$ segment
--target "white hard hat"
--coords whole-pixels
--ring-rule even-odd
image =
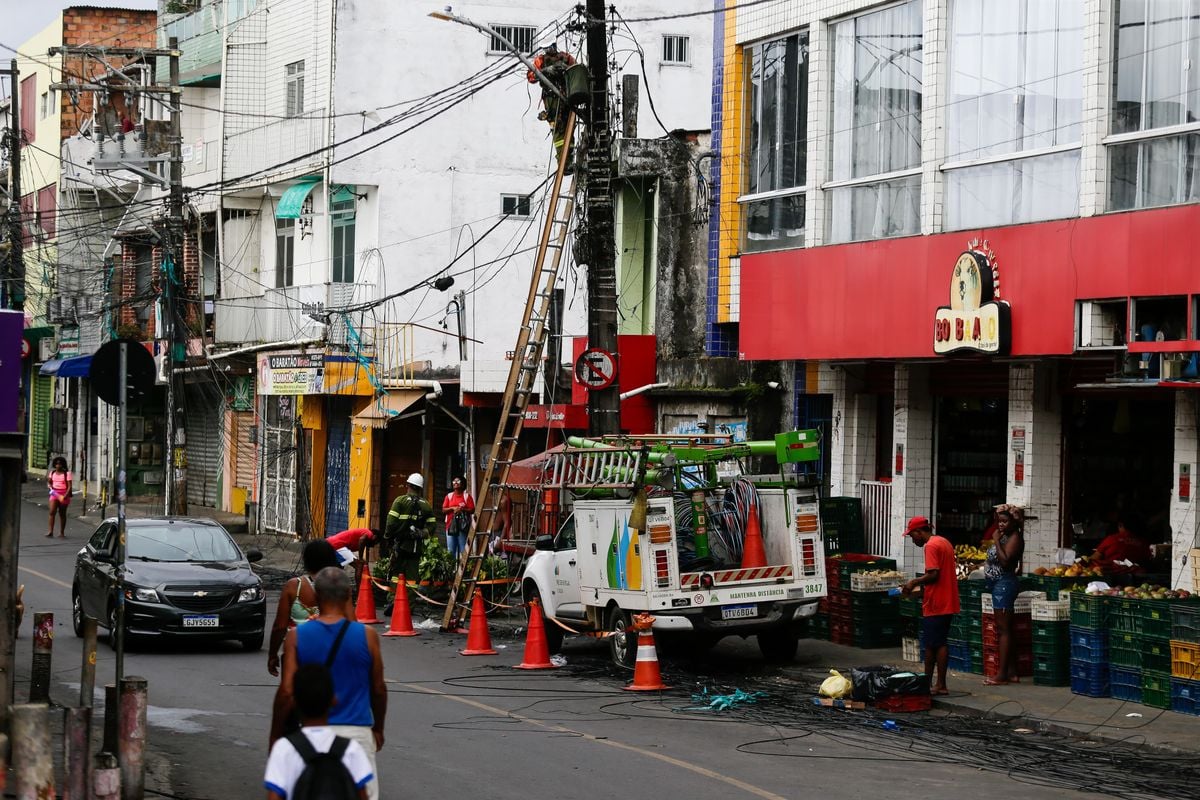
[[[424,489],[425,482],[423,476],[419,473],[413,473],[407,478],[407,483],[420,489]]]

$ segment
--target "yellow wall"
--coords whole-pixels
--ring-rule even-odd
[[[744,120],[744,90],[745,72],[742,48],[737,45],[736,0],[727,0],[728,9],[724,16],[724,69],[722,86],[723,106],[721,129],[721,173],[718,258],[718,293],[717,322],[731,322],[730,259],[737,255],[740,245],[741,209],[736,200],[742,194],[744,161],[743,146]]]
[[[325,495],[326,449],[328,430],[325,419],[325,403],[324,396],[304,396],[301,407],[301,419],[303,428],[311,434],[311,463],[309,496],[310,500],[311,532],[314,537],[322,537],[325,533]]]
[[[372,510],[377,501],[373,496],[377,488],[374,476],[376,471],[374,446],[375,438],[375,429],[355,421],[351,427],[349,507],[349,528],[371,527]],[[373,400],[367,397],[362,404],[355,402],[355,413],[359,412]]]

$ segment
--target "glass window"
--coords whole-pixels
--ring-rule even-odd
[[[946,121],[948,162],[956,162],[1017,154],[1028,151],[1080,143],[1083,81],[1082,76],[1083,0],[955,0],[951,10],[950,74]],[[947,170],[946,229],[955,229],[1067,217],[1078,214],[1078,150]]]
[[[294,277],[294,258],[296,223],[296,219],[276,219],[276,288],[282,288],[292,286]]]
[[[304,113],[304,74],[305,62],[301,60],[286,65],[286,117],[298,116]]]
[[[759,201],[747,202],[742,206],[745,217],[745,231],[744,252],[756,252],[775,249],[795,248],[804,246],[805,220],[805,194],[796,194]]]
[[[502,197],[502,214],[509,216],[524,217],[531,216],[530,195],[503,194]]]
[[[214,526],[172,524],[161,527],[139,526],[127,530],[127,557],[131,559],[169,562],[210,561],[237,561],[242,556],[235,544],[223,530]]]
[[[1134,134],[1159,128],[1200,122],[1200,0],[1120,0],[1117,11],[1116,51],[1114,57],[1113,134]],[[1119,210],[1196,201],[1198,197],[1196,170],[1197,135],[1189,134],[1116,144],[1109,147],[1110,186],[1109,197],[1110,209]]]
[[[520,52],[524,54],[532,53],[536,36],[536,30],[534,26],[495,24],[490,26],[496,34],[490,35],[489,53],[504,54],[512,52],[504,40],[506,39]]]
[[[832,178],[836,183],[919,169],[921,161],[922,49],[921,4],[916,0],[839,22],[833,26],[834,54]],[[919,231],[920,175],[898,177],[830,190],[830,242],[911,234]]]
[[[663,35],[662,63],[685,64],[689,63],[689,37],[681,35]]]
[[[90,538],[88,544],[93,550],[102,552],[107,550],[109,536],[114,527],[111,523],[106,522],[100,525]]]
[[[331,209],[333,221],[333,267],[332,282],[337,283],[353,283],[355,270],[355,224],[356,220],[355,201],[352,199],[334,202]]]

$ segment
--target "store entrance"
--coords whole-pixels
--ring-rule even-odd
[[[1006,495],[1006,456],[1007,400],[1006,396],[984,397],[947,397],[939,398],[937,413],[937,458],[935,524],[939,533],[956,545],[967,544],[978,546],[991,521],[993,507],[1004,502]]]
[[[1115,531],[1118,518],[1122,518],[1127,528],[1149,544],[1170,542],[1169,512],[1172,486],[1174,408],[1172,396],[1145,389],[1138,393],[1106,394],[1082,394],[1065,398],[1063,428],[1066,445],[1065,495],[1067,507],[1064,517],[1070,524],[1066,543],[1080,553],[1090,553],[1102,538]]]

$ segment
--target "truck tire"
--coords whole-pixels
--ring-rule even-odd
[[[785,663],[794,660],[799,642],[799,635],[793,631],[786,629],[778,629],[773,631],[758,633],[757,637],[759,648],[763,656],[767,661],[775,663]]]
[[[553,655],[560,654],[564,637],[564,630],[552,620],[544,619],[545,634],[549,653]],[[529,618],[529,605],[532,600],[537,599],[542,608],[544,614],[545,607],[541,600],[538,588],[533,582],[527,581],[523,586],[523,596],[525,604],[525,614],[527,626]]]
[[[610,634],[608,638],[611,658],[615,666],[627,669],[633,669],[636,659],[637,647],[636,634],[629,631],[631,623],[631,617],[628,612],[614,605],[610,607],[608,613],[607,630]]]

